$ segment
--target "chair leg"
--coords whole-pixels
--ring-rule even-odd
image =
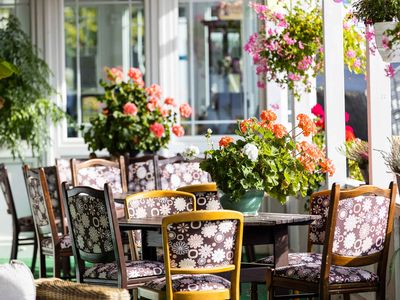
[[[38,247],[36,237],[34,237],[33,252],[32,260],[31,265],[31,270],[32,274],[34,274],[36,265],[37,253]]]
[[[53,258],[54,258],[53,269],[53,276],[57,278],[60,278],[61,276],[60,266],[61,264],[61,259],[58,255],[54,255]]]
[[[40,253],[39,256],[40,259],[39,260],[40,267],[39,270],[39,277],[41,278],[45,278],[46,276],[46,259],[45,255],[44,255]]]
[[[250,288],[251,296],[251,300],[257,300],[258,298],[258,283],[252,282],[251,285],[251,290]]]
[[[15,259],[17,259],[18,247],[19,241],[18,243],[19,232],[16,230],[13,231],[13,236],[11,252],[10,260]]]

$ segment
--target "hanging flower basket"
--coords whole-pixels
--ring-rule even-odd
[[[393,42],[393,35],[391,35],[389,31],[396,29],[398,22],[379,22],[374,24],[375,35],[377,48],[383,60],[384,61],[390,63],[396,62],[400,62],[400,42]]]

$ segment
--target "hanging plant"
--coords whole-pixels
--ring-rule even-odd
[[[22,158],[22,150],[26,144],[31,148],[33,155],[41,154],[47,145],[49,139],[49,125],[48,120],[55,122],[60,121],[65,115],[63,111],[48,98],[55,92],[48,81],[50,77],[50,71],[45,61],[39,58],[37,50],[33,47],[30,39],[22,30],[19,22],[15,16],[8,17],[0,20],[8,25],[0,29],[0,61],[6,61],[2,69],[9,69],[7,76],[0,81],[0,147],[10,150],[14,158],[17,156]]]
[[[274,81],[282,85],[287,85],[293,91],[295,98],[299,99],[300,95],[304,92],[310,92],[312,87],[311,79],[323,71],[324,52],[323,45],[323,30],[322,11],[319,3],[315,4],[308,0],[290,7],[284,3],[281,9],[275,9],[256,3],[250,4],[264,25],[259,32],[253,34],[245,46],[245,50],[252,56],[256,71],[259,76],[258,86],[264,89],[266,81]],[[343,23],[344,35],[344,62],[349,70],[357,74],[365,73],[366,64],[365,43],[363,35],[358,31],[355,19],[347,15]]]

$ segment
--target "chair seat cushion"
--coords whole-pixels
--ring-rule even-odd
[[[322,260],[322,258],[321,254],[317,253],[309,252],[311,253],[289,253],[288,257],[288,261],[289,265],[304,264],[310,264],[308,263],[317,264],[321,264]],[[274,256],[267,256],[256,261],[256,263],[270,264],[273,265],[274,263]]]
[[[330,270],[329,279],[329,284],[357,283],[364,283],[368,282],[371,283],[378,282],[379,278],[376,274],[366,270],[360,268],[352,267],[348,267],[338,266],[332,265]],[[275,269],[274,277],[283,277],[296,280],[303,280],[307,282],[311,282],[318,283],[320,278],[320,274],[321,264],[299,264],[297,265],[287,266]]]
[[[71,240],[69,235],[62,235],[60,236],[59,237],[60,241],[60,245],[61,249],[66,249],[71,248]],[[41,243],[42,248],[49,249],[53,249],[53,245],[52,238],[46,238],[42,240]]]
[[[127,261],[126,263],[127,275],[128,279],[132,279],[153,276],[158,276],[164,274],[164,265],[162,262],[152,261]],[[111,263],[101,264],[101,263],[89,268],[85,271],[83,276],[86,278],[92,278],[107,279],[116,280],[118,276],[118,271],[116,263]]]
[[[189,274],[185,275],[172,275],[172,280],[173,292],[194,291],[203,291],[218,290],[229,289],[231,285],[229,281],[221,277],[216,275],[206,274],[197,274],[195,275]],[[144,287],[158,291],[166,291],[166,282],[165,278],[166,277],[150,281],[145,284]]]

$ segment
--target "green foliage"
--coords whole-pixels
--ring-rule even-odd
[[[354,16],[363,21],[367,23],[372,23],[392,21],[400,21],[400,0],[357,0],[353,5],[354,12]]]
[[[309,150],[314,151],[314,157],[308,156],[308,150],[300,150],[290,134],[285,133],[281,138],[272,129],[262,125],[254,118],[251,122],[251,127],[247,131],[237,130],[238,140],[234,141],[227,137],[222,138],[218,149],[213,148],[205,152],[205,159],[200,164],[200,168],[208,172],[217,184],[218,188],[226,194],[230,194],[231,198],[236,201],[248,190],[263,190],[272,197],[278,199],[281,203],[285,203],[288,196],[306,196],[317,190],[325,179],[325,173],[329,170],[322,168],[322,162],[327,162],[322,152],[315,151],[316,145],[308,144]],[[254,150],[253,155],[257,152],[257,157],[251,157],[246,150],[249,144]],[[312,170],[306,168],[305,163],[314,165]],[[224,138],[228,139],[229,143],[223,143]],[[209,138],[210,134],[205,136]]]
[[[19,73],[18,69],[12,64],[8,62],[3,60],[4,61],[0,61],[0,80],[11,76],[11,75],[15,73]]]
[[[5,60],[13,65],[19,71],[0,81],[0,146],[9,149],[14,157],[18,156],[22,158],[21,148],[25,142],[32,150],[33,155],[41,154],[49,141],[49,128],[48,120],[55,122],[60,121],[65,115],[63,111],[50,100],[48,98],[54,91],[48,82],[50,75],[50,71],[45,61],[39,58],[37,50],[33,47],[30,39],[22,30],[16,17],[11,16],[6,20],[1,18],[0,22],[7,22],[7,26],[0,29],[0,60]]]

